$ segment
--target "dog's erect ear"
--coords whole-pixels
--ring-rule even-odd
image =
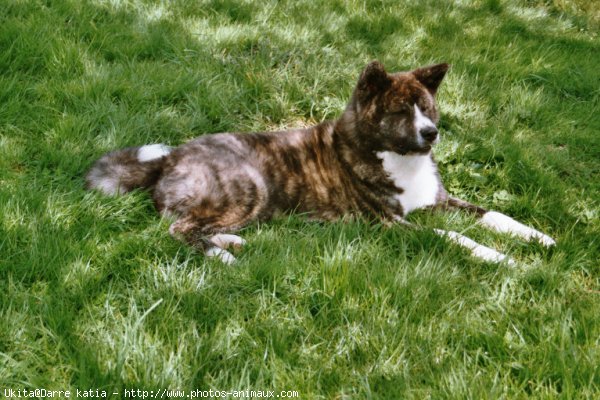
[[[367,65],[361,74],[357,86],[357,88],[362,94],[367,96],[386,89],[390,86],[391,80],[380,61],[373,61]]]
[[[428,90],[432,95],[435,95],[440,84],[449,68],[449,64],[443,63],[420,68],[413,71],[412,72],[416,79],[422,83]]]

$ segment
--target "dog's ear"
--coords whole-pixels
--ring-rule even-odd
[[[435,96],[435,95],[440,84],[449,68],[449,64],[445,63],[440,63],[442,64],[438,64],[416,69],[412,73],[416,78],[420,82],[426,87],[431,94]]]
[[[380,61],[373,61],[367,65],[361,74],[357,86],[358,91],[362,98],[369,97],[376,93],[387,89],[391,83],[391,80]]]

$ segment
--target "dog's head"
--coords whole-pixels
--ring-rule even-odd
[[[401,154],[427,154],[438,140],[438,131],[436,125],[439,119],[439,114],[436,106],[435,95],[439,86],[449,67],[449,64],[439,64],[417,69],[412,71],[388,74],[381,63],[374,61],[367,65],[361,74],[348,109],[353,115],[357,138],[361,145],[368,146],[369,150],[380,151],[391,151]]]

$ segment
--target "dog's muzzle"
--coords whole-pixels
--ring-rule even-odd
[[[428,126],[423,128],[419,131],[419,133],[423,139],[429,143],[435,143],[437,138],[438,138],[438,131],[436,127],[432,126]]]

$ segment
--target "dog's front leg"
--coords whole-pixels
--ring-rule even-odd
[[[439,229],[433,229],[438,235],[446,237],[455,243],[463,247],[467,248],[474,257],[490,262],[498,263],[505,262],[509,265],[515,265],[515,261],[506,255],[499,252],[489,247],[484,246],[465,236],[455,231],[447,231]]]
[[[484,246],[465,236],[457,232],[438,229],[434,229],[434,232],[439,235],[447,238],[464,248],[468,249],[472,256],[488,262],[500,263],[505,262],[509,265],[515,265],[515,261],[509,257],[491,248]],[[416,228],[415,225],[407,221],[402,216],[395,216],[394,220],[401,224],[412,228]]]
[[[506,233],[523,238],[527,241],[535,240],[547,247],[554,246],[556,243],[554,239],[543,233],[525,225],[502,213],[493,211],[488,211],[479,220],[481,224],[497,232]]]
[[[502,233],[508,233],[514,236],[520,237],[527,241],[535,240],[548,247],[555,245],[556,243],[551,237],[533,228],[527,226],[502,213],[494,211],[489,211],[459,199],[453,198],[449,198],[445,206],[447,208],[454,208],[461,209],[476,213],[479,217],[479,223],[495,231]]]

